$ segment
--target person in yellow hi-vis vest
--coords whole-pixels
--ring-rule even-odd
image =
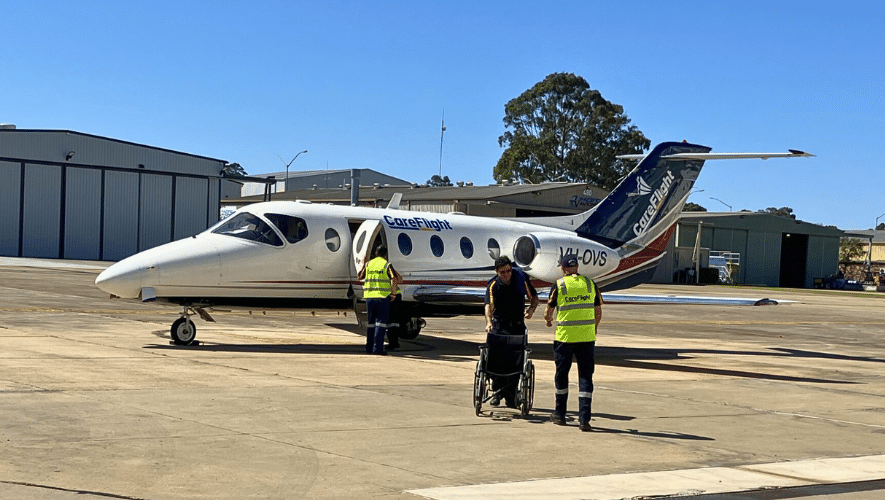
[[[395,299],[397,292],[397,285],[400,280],[399,275],[387,260],[388,252],[386,246],[379,246],[375,251],[375,258],[369,261],[358,274],[358,279],[364,279],[363,294],[367,307],[367,329],[366,352],[370,354],[388,354],[384,347],[384,341],[390,319],[390,302]]]
[[[577,360],[579,380],[578,390],[579,412],[579,424],[581,431],[591,431],[590,421],[593,386],[592,378],[595,367],[595,349],[596,331],[602,316],[602,300],[594,282],[588,277],[578,274],[578,257],[573,254],[564,254],[560,259],[560,265],[563,275],[551,289],[545,315],[546,325],[551,328],[555,311],[557,323],[554,342],[555,384],[556,391],[554,411],[551,415],[551,420],[557,425],[566,425],[566,413],[569,388],[568,380],[573,357]]]

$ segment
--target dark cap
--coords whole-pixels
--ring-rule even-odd
[[[578,267],[578,257],[574,254],[565,254],[560,257],[559,262],[561,267]]]

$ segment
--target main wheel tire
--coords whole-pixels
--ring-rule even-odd
[[[411,318],[401,327],[400,338],[406,340],[413,340],[418,336],[422,328],[426,326],[426,321],[422,318],[415,317]]]
[[[480,361],[478,361],[475,373],[474,381],[473,402],[476,416],[480,415],[482,409],[483,393],[483,387],[484,381],[480,366]]]
[[[534,385],[534,369],[532,361],[526,361],[523,374],[520,375],[521,390],[520,407],[521,415],[523,418],[527,417],[533,405]]]
[[[476,416],[480,416],[482,409],[482,404],[487,395],[488,389],[488,384],[484,370],[486,361],[486,350],[480,347],[480,357],[477,363],[475,371],[473,402]]]
[[[182,317],[175,321],[172,325],[170,333],[173,342],[178,345],[190,345],[195,340],[196,334],[196,328],[193,322],[187,318]]]

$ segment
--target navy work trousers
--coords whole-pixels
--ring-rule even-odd
[[[593,387],[592,377],[595,369],[595,342],[566,342],[554,341],[555,382],[556,398],[555,413],[564,419],[567,407],[569,375],[573,359],[577,361],[578,368],[579,404],[579,422],[583,424],[589,422],[591,417],[591,407]]]
[[[366,300],[367,310],[367,329],[366,352],[372,354],[379,354],[384,352],[384,341],[389,321],[390,309],[390,299],[386,297],[382,298],[371,298]]]

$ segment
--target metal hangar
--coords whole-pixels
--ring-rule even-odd
[[[198,233],[217,221],[222,180],[220,175],[226,161],[67,130],[38,130],[18,129],[11,125],[1,125],[0,130],[0,210],[0,256],[101,260],[118,260],[151,247]]]

